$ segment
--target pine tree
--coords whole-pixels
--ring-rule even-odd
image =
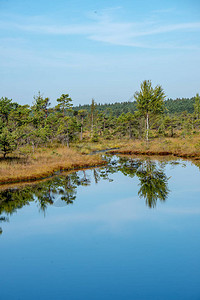
[[[91,112],[91,137],[93,134],[94,122],[95,112],[97,104],[95,103],[94,99],[92,99],[91,108],[90,106]]]
[[[12,132],[11,132],[5,127],[4,127],[0,135],[0,149],[3,154],[4,158],[5,158],[8,153],[10,153],[16,149],[17,145],[16,139],[16,135]]]
[[[194,114],[196,119],[198,120],[199,119],[200,111],[200,97],[198,93],[197,93],[195,98],[194,109]]]
[[[60,98],[57,99],[58,105],[55,107],[62,112],[63,116],[63,119],[66,115],[66,112],[71,110],[73,105],[72,106],[72,102],[71,104],[72,100],[69,96],[69,94],[62,94]]]
[[[82,109],[78,111],[78,115],[81,119],[81,134],[80,139],[82,142],[83,134],[83,127],[84,119],[87,115],[87,111],[84,109]]]

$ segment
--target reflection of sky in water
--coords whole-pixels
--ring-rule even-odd
[[[98,184],[94,183],[93,170],[85,171],[91,180],[91,186],[78,186],[76,200],[71,205],[60,207],[48,206],[45,219],[43,212],[39,212],[38,203],[33,203],[20,209],[10,217],[9,223],[2,223],[3,233],[0,238],[1,256],[0,261],[2,274],[0,299],[200,299],[200,256],[199,252],[200,246],[200,172],[196,167],[187,162],[187,167],[166,165],[165,170],[166,174],[169,178],[169,195],[165,202],[158,201],[155,208],[148,208],[145,204],[145,200],[138,197],[138,177],[131,178],[120,173],[111,174],[112,182],[100,180]]]

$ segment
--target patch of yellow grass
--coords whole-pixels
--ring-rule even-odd
[[[132,154],[156,155],[172,155],[180,157],[200,159],[200,135],[191,137],[183,138],[157,138],[150,141],[147,146],[146,141],[139,140],[135,140],[126,142],[119,150],[111,151],[111,153]]]
[[[107,149],[118,148],[122,147],[127,144],[127,139],[118,139],[106,140],[100,137],[98,142],[84,141],[73,145],[74,149],[75,149],[84,154],[88,154],[94,151],[98,151]]]
[[[70,149],[66,147],[61,147],[54,149],[39,149],[34,155],[30,155],[26,158],[19,157],[0,161],[0,183],[19,182],[25,181],[36,180],[40,178],[44,178],[53,175],[56,171],[65,170],[74,170],[94,166],[98,166],[106,163],[97,155],[90,156],[81,154],[74,150]]]

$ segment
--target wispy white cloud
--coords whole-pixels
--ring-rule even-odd
[[[140,22],[142,23],[134,22],[117,22],[107,19],[103,18],[95,22],[94,21],[87,24],[60,25],[48,25],[26,24],[21,24],[13,22],[0,22],[0,28],[5,29],[10,29],[19,30],[44,34],[66,35],[71,34],[89,35],[92,34],[103,34],[107,35],[110,34],[123,35],[130,37],[136,37],[166,33],[175,31],[196,30],[200,30],[200,22],[194,22],[184,23],[165,25],[163,26],[158,24],[147,22]]]
[[[27,20],[11,22],[3,21],[0,22],[0,28],[6,30],[15,30],[44,35],[61,35],[65,36],[72,35],[77,35],[84,36],[88,39],[115,45],[146,48],[177,48],[194,49],[198,47],[195,45],[185,46],[184,41],[179,45],[174,42],[170,42],[170,36],[168,36],[168,42],[164,43],[159,42],[155,43],[149,41],[147,42],[142,38],[149,37],[153,38],[157,35],[165,35],[173,33],[183,32],[185,33],[195,31],[200,31],[200,22],[190,22],[170,24],[162,24],[162,22],[150,21],[133,22],[115,21],[110,11],[114,8],[111,8],[99,13],[93,13],[92,17],[81,24],[69,24],[65,25],[53,24],[44,24],[36,22],[28,23]],[[114,9],[121,9],[118,7]]]

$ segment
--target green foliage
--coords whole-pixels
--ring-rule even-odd
[[[151,82],[152,81],[146,80],[141,83],[141,90],[136,92],[134,96],[136,100],[137,104],[137,108],[141,115],[145,117],[150,113],[153,114],[157,114],[163,112],[164,108],[164,103],[165,95],[163,90],[161,86],[158,85],[153,89]]]
[[[99,140],[99,139],[98,135],[96,131],[94,131],[91,139],[91,142],[98,142]]]
[[[106,116],[114,115],[115,117],[119,117],[121,113],[125,113],[126,114],[128,112],[134,113],[136,110],[136,102],[115,102],[117,103],[99,104],[96,103],[96,110],[100,113],[105,113]],[[81,105],[74,107],[75,108],[73,109],[78,111],[83,109],[87,111],[89,114],[90,110],[90,106],[89,104],[87,105]]]
[[[90,109],[90,115],[91,129],[91,135],[93,135],[93,131],[94,123],[96,115],[96,104],[93,98],[92,101]]]
[[[189,136],[192,134],[198,134],[200,127],[200,98],[198,93],[194,98],[188,99],[186,98],[173,100],[169,99],[165,101],[165,95],[161,86],[152,87],[151,81],[146,80],[141,83],[141,89],[134,95],[136,101],[130,102],[124,102],[109,104],[96,104],[93,98],[90,105],[77,106],[73,108],[72,101],[68,94],[62,94],[57,100],[58,104],[54,107],[50,107],[50,102],[48,97],[44,98],[40,92],[34,98],[34,102],[32,106],[24,105],[20,105],[5,97],[0,99],[0,126],[1,144],[0,149],[4,156],[16,149],[26,145],[34,152],[34,148],[38,146],[43,146],[50,147],[54,144],[62,143],[68,145],[72,142],[84,139],[90,139],[94,142],[101,140],[100,137],[105,139],[120,138],[130,139],[137,138],[142,138],[146,136],[147,141],[149,137],[168,136]]]
[[[75,140],[76,140],[77,135],[76,135],[79,131],[79,127],[78,125],[75,117],[69,117],[67,116],[61,119],[60,118],[59,126],[57,132],[57,136],[61,143],[64,145],[66,144],[69,148],[69,145],[70,141]]]
[[[164,112],[167,114],[173,114],[177,113],[179,114],[185,111],[189,113],[193,113],[194,109],[195,97],[191,97],[193,98],[182,98],[172,99],[170,98],[164,101]],[[123,113],[132,112],[130,113],[135,113],[137,104],[136,101],[132,101],[134,102],[120,102],[104,104],[96,104],[96,110],[100,113],[105,113],[108,117],[111,112],[114,116],[118,117]],[[78,111],[84,109],[89,113],[90,111],[90,106],[89,104],[87,105],[80,105],[73,108],[74,110]]]
[[[194,109],[194,114],[196,119],[198,120],[200,115],[200,97],[198,93],[197,93],[195,98]]]
[[[39,91],[37,96],[34,96],[34,106],[33,104],[34,110],[39,111],[43,110],[44,113],[46,113],[47,109],[50,105],[50,101],[48,97],[44,99],[41,94],[40,91]]]
[[[3,154],[4,158],[5,158],[7,154],[13,152],[16,148],[17,147],[16,136],[14,132],[10,132],[7,128],[3,128],[3,129],[0,135],[0,150]]]
[[[31,122],[31,118],[30,113],[31,113],[30,108],[28,105],[21,106],[23,105],[18,105],[15,109],[10,112],[9,117],[9,124],[14,127],[20,127],[24,125],[26,125]]]
[[[183,99],[178,98],[174,100],[172,99],[171,98],[166,100],[165,103],[166,113],[171,114],[179,113],[177,114],[179,114],[185,111],[188,113],[193,113],[194,111],[194,97],[192,98],[181,98]]]
[[[137,91],[134,96],[136,100],[137,104],[137,108],[141,116],[144,116],[146,120],[146,140],[148,143],[149,133],[149,117],[156,114],[162,113],[164,110],[164,103],[165,95],[163,90],[161,86],[158,85],[153,89],[151,82],[152,81],[146,80],[141,83],[141,88],[139,92]]]
[[[40,93],[39,91],[37,96],[34,96],[34,101],[32,109],[33,117],[33,124],[37,127],[38,127],[44,124],[46,117],[47,119],[48,113],[48,107],[50,106],[50,102],[49,98],[45,98],[45,100]]]
[[[84,120],[87,115],[87,111],[83,109],[78,111],[77,110],[78,117],[79,115],[80,120],[81,134],[80,139],[82,142],[83,136],[83,130]]]
[[[71,110],[73,105],[71,104],[72,100],[69,96],[69,94],[62,94],[60,98],[57,99],[58,105],[56,107],[57,110],[61,112],[62,112],[64,118],[66,116],[66,112]]]
[[[103,132],[103,136],[106,140],[110,140],[114,137],[113,136],[108,129],[105,129]]]
[[[12,103],[12,99],[8,99],[7,97],[3,98],[3,96],[0,100],[0,117],[2,118],[3,122],[4,122],[8,123],[8,119],[9,115],[13,109],[14,109],[19,105],[16,103]]]

